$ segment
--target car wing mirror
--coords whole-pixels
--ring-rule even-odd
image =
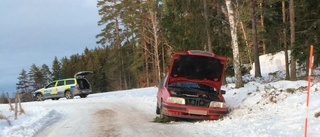
[[[226,91],[225,90],[221,90],[221,94],[226,94]]]

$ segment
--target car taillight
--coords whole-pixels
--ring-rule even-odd
[[[77,87],[75,88],[79,88],[79,84],[74,85]]]

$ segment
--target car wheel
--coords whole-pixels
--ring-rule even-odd
[[[65,92],[65,95],[66,99],[73,99],[73,93],[72,95],[71,90],[70,92],[69,90]]]
[[[87,96],[87,94],[83,94],[79,96],[82,98],[86,98]]]
[[[36,101],[43,101],[44,99],[42,94],[38,93],[37,95],[36,93]]]
[[[160,114],[160,109],[158,104],[157,102],[156,110],[156,114]]]

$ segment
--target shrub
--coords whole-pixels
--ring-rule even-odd
[[[289,93],[293,94],[295,91],[295,89],[291,88],[286,89],[286,92]]]
[[[167,116],[163,116],[163,118],[161,118],[158,116],[154,118],[153,122],[158,123],[168,123],[172,121],[174,121],[176,120],[172,117]]]

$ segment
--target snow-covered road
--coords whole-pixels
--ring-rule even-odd
[[[142,97],[134,97],[131,95],[124,95],[123,99],[118,96],[112,96],[113,92],[108,94],[103,98],[99,95],[91,95],[87,98],[83,99],[66,100],[37,102],[35,103],[40,103],[44,107],[50,108],[62,113],[63,115],[60,120],[40,131],[36,136],[41,137],[68,137],[72,136],[83,137],[93,136],[94,137],[117,136],[139,136],[143,137],[158,136],[190,136],[190,132],[183,131],[177,127],[172,127],[168,128],[167,124],[154,123],[153,120],[156,117],[155,112],[155,106],[149,104],[145,101],[154,100],[155,102],[155,97]],[[157,88],[149,88],[144,91],[155,94]],[[176,132],[180,130],[182,132]]]

